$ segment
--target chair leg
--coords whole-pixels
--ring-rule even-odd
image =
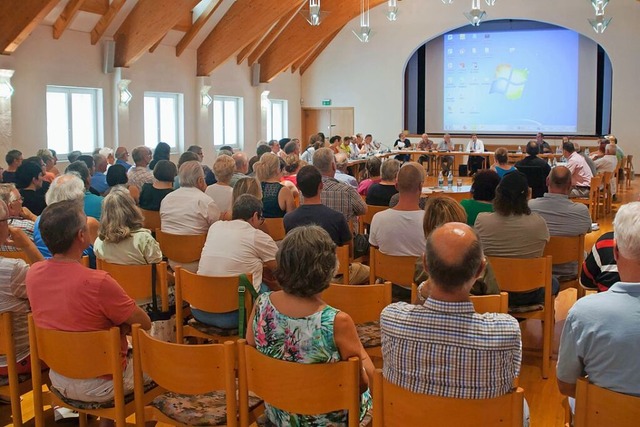
[[[88,414],[80,412],[79,415],[79,426],[82,427],[86,427],[88,426],[88,422],[87,415]]]
[[[551,347],[553,339],[552,335],[553,333],[553,321],[542,321],[543,331],[543,350],[542,371],[542,375],[543,379],[547,379],[549,376],[550,363]],[[544,308],[553,310],[553,307],[549,308]]]

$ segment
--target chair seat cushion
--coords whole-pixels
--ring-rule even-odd
[[[370,348],[377,347],[381,346],[381,336],[380,325],[378,321],[371,321],[373,322],[362,323],[356,325],[357,332],[361,342],[364,348]]]
[[[528,312],[539,311],[544,309],[544,305],[542,304],[531,304],[533,305],[511,306],[508,308],[509,313],[524,313]]]
[[[223,390],[199,395],[187,395],[168,392],[154,399],[150,405],[162,412],[163,414],[179,423],[187,425],[200,426],[210,425],[213,426],[227,424],[226,415],[226,394]],[[249,395],[249,411],[253,410],[261,404],[262,400],[255,396]]]
[[[202,323],[194,319],[190,319],[187,324],[200,332],[209,335],[215,335],[228,337],[229,336],[238,336],[238,328],[230,329],[226,329],[213,326]]]
[[[273,423],[269,420],[265,414],[261,414],[256,420],[256,424],[260,427],[278,427]],[[367,427],[371,425],[373,420],[371,411],[368,411],[360,422],[358,427]]]
[[[22,383],[31,379],[31,374],[19,374],[18,377],[18,383]],[[0,386],[6,386],[9,384],[9,380],[8,376],[4,376],[0,375]]]
[[[72,408],[83,410],[91,410],[112,408],[116,405],[113,399],[103,402],[86,402],[68,398],[61,393],[54,387],[50,385],[50,391],[67,405]],[[154,381],[144,385],[144,391],[145,393],[158,386],[154,383]],[[134,393],[130,393],[124,396],[125,404],[132,402],[134,399]]]

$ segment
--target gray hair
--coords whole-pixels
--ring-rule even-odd
[[[605,154],[610,155],[615,155],[617,151],[617,149],[616,145],[612,144],[607,144],[605,148]]]
[[[313,155],[313,165],[317,167],[322,174],[329,173],[333,170],[331,166],[335,163],[335,157],[333,152],[330,148],[324,147],[315,151]]]
[[[398,160],[392,159],[388,159],[382,163],[381,170],[381,179],[385,181],[391,181],[396,180],[401,164]]]
[[[133,149],[131,155],[133,160],[136,164],[142,161],[144,157],[145,154],[151,153],[151,149],[145,146],[138,146]]]
[[[9,215],[8,206],[3,200],[0,200],[0,218],[8,218]]]
[[[1,200],[8,205],[13,201],[11,196],[12,196],[13,191],[17,189],[13,183],[2,183],[4,184],[0,184],[0,200]]]
[[[626,258],[633,260],[640,261],[640,202],[632,202],[622,205],[619,209],[615,217],[613,225],[614,231],[614,238],[620,254]]]
[[[47,205],[67,200],[81,200],[84,198],[85,190],[85,186],[80,177],[76,173],[70,172],[72,173],[66,173],[55,178],[45,196],[45,200]]]
[[[342,152],[335,154],[335,158],[336,166],[337,169],[342,171],[346,171],[348,164],[348,159],[347,155],[343,152]]]
[[[204,173],[203,169],[201,165],[198,161],[187,161],[182,164],[179,169],[178,175],[181,188],[182,187],[197,187],[198,179],[200,178],[204,178]]]
[[[256,213],[262,216],[263,205],[262,201],[255,196],[250,194],[242,194],[237,198],[233,204],[232,211],[232,219],[235,220],[239,219],[242,220],[247,220],[251,218]]]
[[[131,232],[142,228],[143,222],[143,217],[129,193],[127,189],[121,186],[117,186],[112,188],[108,195],[104,199],[102,207],[102,212],[99,231],[99,238],[106,242],[117,243],[122,241],[131,236]]]

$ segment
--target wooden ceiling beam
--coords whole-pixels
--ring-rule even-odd
[[[195,7],[199,0],[139,0],[114,35],[114,39],[116,43],[114,61],[115,67],[128,67],[138,59],[164,35],[178,23],[180,19]]]
[[[263,39],[257,47],[249,56],[248,65],[250,66],[258,62],[260,57],[289,24],[291,21],[298,13],[304,4],[304,3],[293,7],[286,16],[280,19],[280,20],[267,36]]]
[[[342,29],[342,27],[333,34],[327,38],[323,40],[317,48],[309,55],[305,59],[301,64],[299,68],[301,76],[306,71],[322,52],[332,41]],[[292,66],[292,72],[296,72],[295,71]]]
[[[153,53],[161,43],[162,41],[166,35],[165,33],[154,45],[152,45],[149,49],[149,53]]]
[[[124,4],[126,0],[112,0],[109,6],[107,11],[99,20],[91,32],[91,44],[94,45],[100,40],[104,33],[112,22]]]
[[[261,42],[263,40],[268,36],[271,30],[263,35],[258,37],[250,43],[239,52],[237,56],[237,64],[241,64],[253,51]]]
[[[360,2],[339,0],[323,0],[322,5],[322,11],[327,12],[319,26],[311,27],[304,17],[299,14],[295,15],[291,22],[275,41],[267,49],[260,59],[261,82],[269,82],[279,73],[300,58],[311,49],[343,27],[354,18],[360,14]],[[370,0],[371,9],[387,0]]]
[[[80,9],[85,0],[70,0],[65,7],[55,22],[53,26],[53,39],[59,39],[62,35],[65,30],[71,22],[77,13]]]
[[[0,53],[10,54],[14,52],[18,47],[41,22],[61,0],[30,0],[10,1],[4,0],[0,2]]]
[[[187,15],[184,16],[174,25],[172,29],[178,31],[184,32],[188,32],[190,29],[193,23],[193,11],[189,11]]]
[[[236,0],[221,20],[197,49],[197,76],[206,76],[240,50],[264,33],[288,12],[295,5],[301,4],[303,0]]]
[[[176,46],[176,56],[179,57],[184,51],[189,44],[206,23],[210,17],[214,14],[218,7],[222,4],[222,0],[218,0],[216,1],[212,1],[208,6],[196,20],[191,27],[186,33]]]
[[[308,51],[304,53],[301,57],[294,61],[291,65],[291,72],[293,73],[300,68],[300,67],[307,59],[308,58],[313,55],[313,54],[319,46],[320,45],[316,46],[315,46]]]
[[[101,15],[105,15],[109,9],[110,5],[108,0],[85,0],[80,7],[80,11]]]

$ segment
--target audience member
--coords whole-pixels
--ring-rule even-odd
[[[205,194],[212,198],[222,213],[230,212],[232,207],[232,195],[233,189],[230,182],[235,170],[236,163],[232,157],[228,156],[219,156],[214,163],[213,169],[217,182],[207,187]]]
[[[551,153],[551,148],[549,144],[543,139],[543,133],[539,132],[538,132],[536,136],[536,144],[537,144],[539,148],[541,153]]]
[[[300,159],[306,162],[307,164],[312,165],[313,163],[313,155],[317,149],[322,148],[322,143],[318,135],[314,133],[310,138],[308,146],[300,156]]]
[[[461,200],[460,204],[465,210],[467,217],[467,225],[474,226],[478,214],[482,212],[493,212],[493,201],[495,197],[495,192],[496,188],[500,182],[500,177],[494,170],[481,170],[473,178],[471,189],[472,199]]]
[[[115,164],[115,158],[113,149],[112,149],[108,147],[104,147],[99,150],[98,154],[104,156],[107,162],[108,166],[109,167]]]
[[[23,199],[23,206],[36,215],[40,215],[46,206],[45,199],[45,195],[40,190],[43,185],[43,171],[41,166],[37,163],[24,161],[17,169],[15,173],[15,183]]]
[[[347,184],[357,189],[358,185],[357,180],[351,175],[349,175],[348,170],[349,160],[347,154],[344,152],[340,152],[335,155],[336,168],[336,172],[334,178],[339,181]]]
[[[367,172],[368,177],[360,182],[358,186],[358,193],[363,196],[366,196],[369,189],[374,183],[379,183],[381,180],[381,169],[382,163],[379,157],[372,156],[368,158],[365,165],[365,169]]]
[[[613,232],[608,232],[601,235],[595,243],[582,265],[580,281],[581,285],[586,288],[596,290],[599,292],[606,291],[614,284],[620,281],[620,277],[614,253],[614,247],[615,245]]]
[[[284,175],[282,178],[283,181],[288,181],[292,183],[297,189],[297,174],[302,167],[306,165],[306,162],[302,161],[298,156],[294,155],[286,155],[285,162]]]
[[[339,135],[333,135],[329,140],[329,144],[330,144],[328,148],[330,148],[335,155],[339,152],[339,148],[342,142],[342,137]]]
[[[538,157],[539,151],[539,144],[535,141],[529,141],[525,148],[527,156],[520,161],[516,162],[515,167],[523,173],[528,176],[528,181],[532,191],[532,198],[542,197],[547,190],[545,183],[545,179],[549,174],[551,170],[551,166],[544,160]]]
[[[153,176],[151,171],[148,166],[150,164],[152,157],[152,152],[147,146],[138,146],[132,150],[132,156],[135,166],[128,169],[127,173],[129,184],[137,187],[141,189],[144,183],[153,183]]]
[[[86,217],[80,204],[75,199],[51,204],[46,208],[41,217],[40,228],[43,238],[53,255],[51,259],[33,264],[26,275],[27,291],[35,324],[41,328],[72,332],[107,330],[115,326],[121,328],[121,345],[125,394],[133,392],[133,365],[131,357],[127,355],[128,346],[126,337],[131,325],[138,323],[147,331],[151,325],[149,317],[144,313],[109,274],[103,271],[86,268],[80,262],[83,252],[91,244]],[[103,378],[71,379],[50,369],[49,376],[53,387],[67,398],[88,402],[104,402],[113,399],[113,379]]]
[[[95,165],[95,171],[91,179],[90,183],[91,187],[98,191],[101,195],[105,194],[109,187],[106,178],[106,173],[108,164],[106,157],[100,154],[98,154],[93,156],[93,160]]]
[[[443,135],[443,140],[438,144],[437,149],[440,152],[450,152],[455,151],[455,147],[451,139],[450,135],[447,133]],[[442,172],[446,175],[451,169],[454,163],[454,156],[441,156],[440,159]]]
[[[279,155],[280,151],[281,151],[281,147],[278,141],[279,140],[270,140],[267,144],[273,154]],[[259,155],[260,157],[262,156],[260,155]]]
[[[140,191],[139,202],[140,208],[151,211],[159,211],[161,203],[165,196],[172,192],[174,181],[177,175],[177,168],[173,163],[167,160],[159,160],[153,170],[154,180],[153,184],[145,183]]]
[[[128,176],[125,167],[119,164],[115,164],[108,168],[106,175],[106,180],[109,187],[107,191],[105,192],[105,196],[108,195],[111,190],[112,189],[117,186],[124,186],[128,190],[130,195],[135,201],[139,201],[140,190],[137,186],[133,185],[129,185],[128,180]]]
[[[369,238],[370,244],[378,248],[384,254],[396,256],[421,256],[424,250],[425,240],[424,234],[419,232],[425,213],[420,209],[419,204],[424,176],[424,169],[415,163],[408,163],[399,170],[397,182],[397,187],[400,195],[398,204],[392,208],[376,213],[373,217],[371,224]],[[383,162],[383,182],[385,171]]]
[[[287,213],[295,209],[294,199],[293,194],[287,186],[280,183],[281,176],[280,161],[279,157],[271,155],[273,153],[264,153],[258,162],[254,164],[254,169],[256,173],[256,177],[260,181],[263,195],[262,200],[264,208],[263,215],[267,218],[281,218]]]
[[[156,146],[153,152],[153,158],[151,162],[150,162],[148,166],[150,170],[153,170],[158,161],[163,160],[170,161],[170,156],[171,148],[168,143],[163,142],[159,142]]]
[[[612,144],[608,144],[605,148],[605,155],[600,158],[596,159],[594,162],[596,168],[596,172],[599,173],[611,172],[612,176],[610,181],[611,191],[614,196],[617,192],[617,183],[615,177],[613,176],[618,166],[618,161],[616,155],[616,146]]]
[[[588,197],[590,189],[590,181],[593,176],[585,158],[575,151],[574,143],[569,142],[563,144],[563,155],[567,160],[566,167],[571,171],[572,177],[572,188],[569,197]]]
[[[350,316],[324,303],[321,298],[321,292],[328,288],[334,275],[336,264],[335,245],[326,231],[317,226],[297,227],[286,236],[276,257],[277,263],[276,276],[283,290],[258,296],[247,327],[247,343],[265,355],[286,361],[300,363],[333,363],[353,357],[360,357],[363,368],[360,374],[361,405],[360,420],[371,407],[371,397],[367,388],[374,366],[359,340],[354,323]],[[305,415],[290,413],[265,403],[265,412],[269,421],[275,425],[315,425],[319,426],[346,425],[347,420],[346,410],[316,415]],[[303,396],[310,399],[314,396]]]
[[[516,170],[516,168],[508,163],[508,152],[506,148],[500,147],[494,151],[495,163],[491,167],[499,176],[501,178],[506,174],[512,172]]]
[[[207,165],[203,163],[204,155],[202,147],[195,145],[191,145],[187,150],[187,152],[191,152],[197,155],[197,160],[201,163],[204,173],[206,185],[211,185],[216,182],[215,177],[212,170]],[[222,146],[221,149],[222,151]],[[179,170],[179,165],[178,168]]]
[[[124,167],[127,172],[132,166],[129,162],[128,164],[129,155],[128,151],[126,147],[121,146],[116,149],[115,155],[116,159],[116,164],[120,165]]]
[[[38,217],[22,205],[22,197],[19,192],[13,184],[0,184],[0,200],[5,203],[7,209],[10,226],[13,228],[19,229],[31,240],[33,240],[34,222]],[[11,245],[3,244],[0,244],[0,251],[19,251],[20,249]]]
[[[578,154],[584,158],[593,176],[597,175],[596,167],[593,159],[585,153],[584,149],[576,142],[575,141],[571,143],[573,143],[575,150]]]
[[[234,153],[232,157],[235,163],[235,167],[234,172],[229,183],[231,187],[234,187],[238,180],[247,176],[248,171],[249,167],[248,160],[246,153],[240,151],[235,153]]]
[[[50,184],[57,175],[51,171],[55,165],[55,161],[53,155],[49,149],[41,149],[37,151],[37,155],[40,159],[45,165],[43,180]]]
[[[294,155],[299,158],[300,153],[298,144],[293,140],[289,140],[291,141],[287,142],[283,150],[284,152],[284,159],[285,157],[290,155]]]
[[[89,170],[84,162],[79,160],[73,163],[72,163],[66,168],[65,173],[73,172],[79,176],[85,185],[84,206],[85,214],[88,216],[100,221],[103,198],[102,196],[97,196],[89,191],[91,176],[90,178]]]
[[[16,183],[16,172],[18,168],[22,163],[23,159],[22,153],[18,150],[13,149],[8,151],[5,157],[6,162],[8,166],[7,169],[2,172],[2,182],[7,183]]]
[[[190,151],[186,151],[181,154],[178,161],[177,168],[178,172],[181,166],[181,165],[188,161],[199,161],[200,157],[195,153]],[[178,175],[176,175],[173,186],[174,190],[180,188],[180,184]],[[203,171],[206,177],[205,165],[203,165]],[[196,145],[191,147],[197,147]],[[205,181],[206,183],[206,178]]]
[[[640,325],[637,320],[640,316],[640,247],[638,237],[640,233],[640,202],[633,202],[620,207],[614,221],[614,254],[617,264],[620,280],[607,291],[579,299],[570,310],[565,323],[560,341],[557,369],[558,384],[561,394],[574,398],[576,391],[576,382],[579,377],[586,376],[591,384],[616,392],[640,397],[640,360],[635,356],[640,350]]]
[[[368,205],[383,206],[389,206],[390,199],[394,194],[398,193],[398,189],[396,187],[396,183],[401,164],[398,160],[392,159],[387,159],[382,163],[381,170],[381,181],[377,183],[373,183],[369,188],[366,197],[366,202]]]
[[[67,159],[69,164],[74,162],[77,161],[82,154],[82,152],[77,150],[74,150],[67,154]]]

